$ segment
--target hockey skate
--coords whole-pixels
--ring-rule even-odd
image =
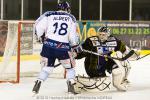
[[[41,82],[42,81],[38,80],[34,82],[36,83],[35,84],[32,91],[33,93],[38,94],[41,84]]]
[[[130,86],[130,81],[128,79],[124,79],[122,82],[122,84],[127,84],[125,85]]]
[[[124,79],[122,83],[125,84],[126,84],[127,87],[130,87],[131,86],[131,82],[127,79]]]
[[[77,83],[73,83],[72,85],[71,81],[67,81],[68,91],[68,93],[76,94],[80,94],[79,93],[75,91],[75,84]]]
[[[124,83],[130,84],[130,81],[128,79],[124,79]]]

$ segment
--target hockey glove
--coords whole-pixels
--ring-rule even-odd
[[[37,42],[42,43],[46,40],[45,33],[40,37],[38,39],[38,36],[36,34],[35,32],[35,34],[37,38],[36,37]]]
[[[73,51],[77,53],[79,53],[83,52],[82,46],[80,45],[73,47]]]

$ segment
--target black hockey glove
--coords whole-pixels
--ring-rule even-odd
[[[37,42],[42,43],[44,42],[46,38],[45,37],[45,32],[39,39],[38,36],[36,34],[35,32],[35,34],[37,38],[37,40],[36,38]]]
[[[79,45],[74,47],[73,46],[73,51],[77,53],[81,53],[83,50],[81,45]]]
[[[45,32],[41,37],[41,41],[43,44],[46,38],[45,35]]]

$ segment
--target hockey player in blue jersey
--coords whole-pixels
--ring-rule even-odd
[[[97,30],[97,36],[93,36],[86,39],[84,43],[80,46],[78,48],[76,51],[78,51],[76,59],[80,59],[84,57],[85,57],[85,63],[84,61],[85,70],[87,74],[90,78],[101,77],[106,77],[106,72],[112,74],[112,80],[114,87],[118,88],[116,89],[122,91],[126,91],[127,89],[127,85],[128,81],[127,78],[130,70],[130,66],[128,62],[128,59],[135,59],[135,61],[138,57],[137,53],[133,50],[129,49],[123,42],[110,34],[111,33],[109,28],[105,26],[101,27]],[[124,56],[124,60],[122,61],[116,60],[112,58],[112,59],[110,58],[113,52],[116,52],[116,57],[120,57],[120,58]],[[93,53],[101,54],[100,55],[102,56],[98,56]],[[88,51],[90,52],[85,52]],[[108,55],[109,57],[107,57]]]
[[[35,93],[38,93],[41,85],[43,81],[45,81],[48,77],[49,74],[51,74],[54,68],[54,64],[56,59],[60,60],[59,61],[66,70],[67,71],[66,78],[67,78],[68,92],[74,93],[75,94],[74,88],[75,80],[74,82],[75,77],[75,73],[74,66],[75,66],[74,61],[71,55],[71,49],[78,45],[79,43],[79,37],[76,31],[77,24],[76,22],[76,18],[71,14],[70,13],[70,7],[68,3],[69,2],[62,2],[58,4],[58,11],[49,11],[45,13],[38,18],[35,23],[35,30],[37,37],[40,40],[42,38],[43,45],[42,50],[40,54],[42,58],[41,63],[43,67],[36,81],[32,91]]]

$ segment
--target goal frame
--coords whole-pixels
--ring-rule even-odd
[[[16,28],[17,32],[17,42],[16,57],[16,66],[14,67],[16,67],[15,71],[16,69],[15,75],[15,79],[11,80],[5,80],[7,81],[3,80],[0,80],[0,83],[7,83],[5,82],[14,83],[20,83],[21,73],[21,69],[20,71],[21,67],[20,69],[21,65],[20,67],[21,63],[21,37],[23,24],[33,24],[33,33],[34,31],[34,25],[35,21],[16,21],[17,25],[17,30]],[[62,78],[66,78],[66,70],[64,70],[62,75],[61,76]],[[51,76],[54,78],[58,78],[60,77],[55,77]],[[25,75],[24,77],[26,77]]]
[[[17,36],[17,63],[16,68],[17,66],[16,71],[16,80],[10,80],[6,81],[0,80],[0,83],[6,83],[4,82],[15,83],[19,83],[20,81],[20,60],[21,52],[20,54],[21,46],[21,42],[20,44],[21,40],[21,26],[23,23],[34,24],[34,21],[16,21],[18,22],[18,26],[17,33],[18,31]],[[9,21],[8,20],[8,22],[9,22]]]

